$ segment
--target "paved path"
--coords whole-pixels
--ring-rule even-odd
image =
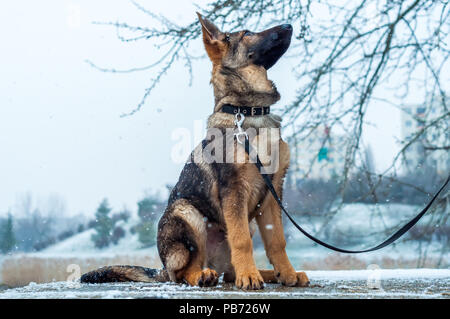
[[[311,281],[311,288],[291,288],[273,284],[266,285],[265,289],[261,291],[242,291],[229,284],[221,284],[214,288],[199,288],[169,283],[124,283],[95,285],[66,282],[59,282],[44,284],[30,284],[24,287],[4,290],[0,291],[0,298],[225,298],[229,299],[236,298],[375,298],[450,298],[450,270],[418,269],[398,270],[326,271],[313,271],[307,272]]]

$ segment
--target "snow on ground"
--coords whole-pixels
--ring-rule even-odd
[[[213,288],[201,288],[178,284],[168,283],[125,283],[103,284],[81,284],[73,282],[59,282],[44,284],[31,283],[25,287],[9,289],[0,292],[0,298],[56,298],[60,299],[65,298],[218,298],[222,299],[245,298],[263,299],[268,298],[450,298],[450,269],[396,269],[392,270],[331,271],[308,271],[307,273],[311,281],[311,286],[307,288],[285,287],[273,284],[268,284],[263,291],[244,291],[236,289],[233,285],[222,283]]]
[[[312,274],[313,278],[324,280],[330,279],[331,280],[366,280],[370,277],[371,278],[379,277],[380,280],[400,279],[405,280],[428,279],[446,279],[450,282],[450,269],[425,269],[381,269],[355,270],[325,271],[313,271],[307,272]]]

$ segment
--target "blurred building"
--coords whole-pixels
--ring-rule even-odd
[[[342,175],[345,162],[345,142],[344,137],[336,134],[332,134],[328,126],[323,125],[314,130],[310,135],[298,142],[290,142],[291,148],[291,156],[292,160],[290,169],[295,179],[300,179],[306,177],[310,178],[327,180]]]
[[[435,169],[437,174],[445,176],[449,173],[450,166],[449,151],[444,149],[435,149],[449,144],[450,139],[449,124],[442,121],[441,126],[429,129],[427,133],[418,138],[404,151],[405,173],[412,173],[425,166],[429,168]],[[439,116],[438,112],[440,108],[436,105],[427,107],[423,106],[408,106],[403,108],[401,128],[402,140],[409,141],[415,138],[415,135],[423,129],[426,122]]]

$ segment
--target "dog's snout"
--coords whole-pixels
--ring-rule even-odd
[[[281,24],[258,33],[258,37],[255,39],[260,39],[247,51],[255,54],[253,55],[249,54],[248,58],[252,58],[252,64],[263,66],[267,70],[273,66],[286,51],[290,45],[293,28],[291,24]]]

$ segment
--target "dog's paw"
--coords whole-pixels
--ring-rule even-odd
[[[309,278],[307,276],[305,272],[296,272],[298,280],[296,286],[299,287],[308,287],[310,284]]]
[[[219,276],[217,272],[211,269],[207,268],[200,271],[193,273],[192,273],[185,277],[185,279],[191,286],[208,287],[216,286],[218,283]]]
[[[218,282],[219,277],[218,273],[214,270],[207,268],[203,270],[202,270],[201,274],[199,277],[197,282],[198,286],[203,287],[207,287],[216,286]]]
[[[297,274],[292,268],[292,271],[285,271],[276,273],[276,277],[278,282],[285,286],[291,287],[296,285],[298,281]]]
[[[264,282],[262,277],[258,270],[255,268],[254,270],[246,271],[237,274],[236,276],[235,283],[236,287],[241,289],[248,290],[254,290],[263,289],[264,287]]]
[[[280,283],[286,286],[292,287],[296,286],[297,287],[307,287],[310,283],[308,278],[306,274],[302,272],[289,271],[289,272],[278,273],[276,277]]]

